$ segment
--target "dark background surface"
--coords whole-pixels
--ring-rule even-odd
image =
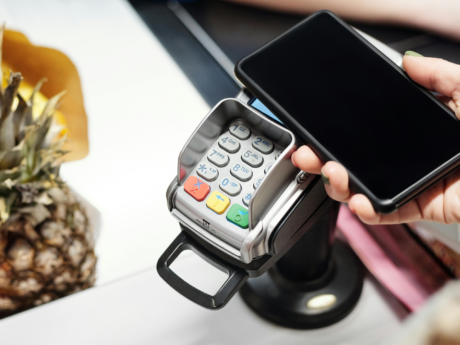
[[[228,97],[234,97],[241,88],[186,27],[171,9],[166,2],[158,2],[150,0],[130,0],[133,7],[191,81],[209,105],[213,106],[222,99]],[[214,0],[189,1],[181,5],[188,12],[228,57],[234,63],[301,21],[305,17],[258,9]],[[407,50],[414,50],[425,56],[438,57],[460,64],[460,44],[420,31],[406,28],[364,24],[351,22],[350,24],[367,33],[403,54]]]

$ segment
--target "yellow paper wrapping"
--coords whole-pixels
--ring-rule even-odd
[[[83,158],[88,154],[89,149],[87,129],[87,118],[84,107],[80,79],[76,68],[68,57],[58,50],[33,45],[22,33],[5,29],[3,40],[2,57],[4,64],[14,72],[20,72],[24,79],[24,89],[19,91],[26,99],[31,89],[42,77],[47,79],[40,91],[44,97],[48,99],[62,91],[66,91],[58,111],[55,116],[56,123],[64,125],[68,138],[62,149],[70,152],[64,156],[64,161],[71,161]],[[40,95],[37,100],[40,105]]]

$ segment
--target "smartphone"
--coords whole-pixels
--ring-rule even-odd
[[[329,11],[319,11],[290,30],[242,60],[235,67],[236,76],[269,110],[293,132],[301,143],[308,144],[323,161],[335,161],[341,163],[349,173],[351,191],[367,195],[377,212],[390,213],[403,205],[445,176],[460,164],[460,123],[451,110],[425,89],[411,80],[404,71],[339,18]]]

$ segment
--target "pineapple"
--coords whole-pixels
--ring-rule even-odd
[[[10,73],[6,88],[0,83],[0,317],[33,307],[76,292],[94,285],[96,258],[94,251],[94,234],[85,211],[66,185],[59,177],[59,168],[62,156],[66,153],[61,149],[66,139],[66,134],[54,119],[54,114],[59,103],[62,93],[48,100],[39,114],[35,114],[34,100],[43,82],[39,82],[28,99],[24,99],[18,91],[22,80],[21,73]],[[3,81],[3,74],[0,70],[0,80]]]

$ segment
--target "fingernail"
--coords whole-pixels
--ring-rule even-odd
[[[298,168],[298,167],[294,160],[294,156],[295,152],[291,155],[291,161],[293,165],[297,168]]]
[[[407,51],[406,50],[405,55],[417,57],[424,57],[424,56],[416,52],[412,51]]]
[[[323,181],[326,185],[330,185],[330,181],[329,177],[327,177],[324,173],[322,169],[321,171],[321,176]]]

